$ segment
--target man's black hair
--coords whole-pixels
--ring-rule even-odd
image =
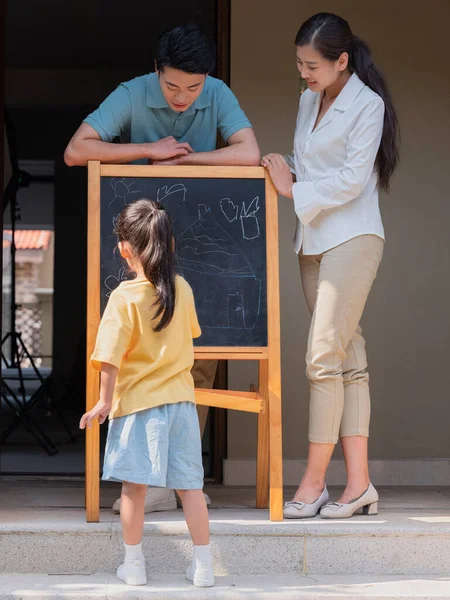
[[[164,71],[164,67],[170,67],[187,73],[196,74],[209,74],[214,70],[216,61],[216,52],[214,40],[197,25],[193,23],[188,23],[174,28],[164,33],[158,41],[156,57],[156,66],[159,71]]]

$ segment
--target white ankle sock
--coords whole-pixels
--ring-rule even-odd
[[[211,562],[212,558],[211,556],[210,545],[208,544],[209,545],[197,546],[194,545],[193,550],[193,558],[198,560],[201,562],[206,563]]]
[[[142,543],[141,543],[134,545],[128,545],[124,543],[125,551],[125,561],[128,561],[143,560],[144,558],[142,550]]]

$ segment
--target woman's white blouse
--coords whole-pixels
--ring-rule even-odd
[[[296,182],[293,186],[293,193],[297,224],[294,243],[297,254],[302,249],[304,254],[320,254],[355,237],[366,234],[373,234],[385,239],[378,201],[378,177],[374,165],[382,136],[384,113],[384,101],[361,81],[354,73],[313,132],[321,101],[321,94],[307,90],[301,95],[294,142],[294,155]]]

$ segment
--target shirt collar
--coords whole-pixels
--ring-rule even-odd
[[[333,104],[333,109],[344,111],[350,106],[358,95],[365,85],[361,80],[356,73],[353,73],[342,90],[341,91]]]
[[[165,99],[160,86],[158,75],[155,73],[150,73],[147,78],[147,106],[150,108],[160,109],[165,108],[172,110]],[[196,110],[200,110],[209,107],[211,103],[206,88],[208,82],[208,78],[207,76],[205,84],[201,93],[195,101],[183,114],[189,115],[194,114]]]

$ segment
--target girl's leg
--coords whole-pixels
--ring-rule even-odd
[[[147,486],[128,482],[123,482],[122,486],[121,505],[121,518],[122,528],[125,550],[125,561],[117,568],[117,577],[121,580],[130,585],[145,585],[147,581],[144,557],[141,544],[143,531],[144,517],[144,505]]]
[[[147,486],[128,482],[123,482],[122,486],[121,503],[121,508],[120,513],[124,543],[129,546],[133,546],[141,543],[144,523],[144,505]]]
[[[205,546],[209,544],[209,518],[205,498],[202,490],[177,490],[181,500],[186,521],[194,546]]]
[[[215,581],[214,577],[213,564],[209,543],[209,521],[208,512],[204,495],[202,490],[177,490],[182,502],[185,517],[191,536],[194,545],[192,562],[186,572],[186,577],[198,587],[209,587],[213,586]]]

